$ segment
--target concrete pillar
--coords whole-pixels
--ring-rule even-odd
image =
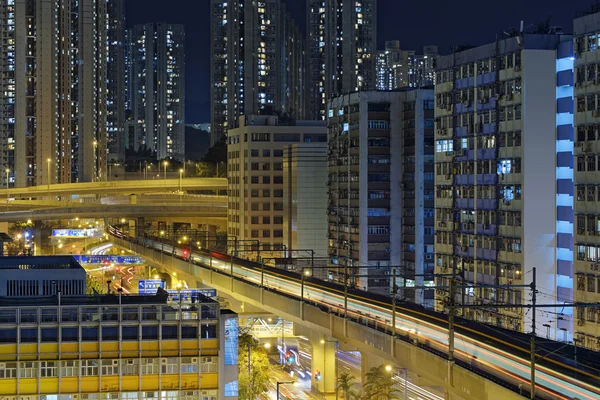
[[[366,376],[367,372],[374,367],[378,367],[383,364],[390,364],[382,358],[367,352],[361,352],[361,375],[360,377],[361,385],[365,385],[367,381]]]
[[[133,194],[132,193],[129,197],[130,201],[129,203],[132,205],[136,205],[137,203],[137,195]]]
[[[320,393],[327,394],[335,394],[336,383],[337,379],[336,372],[337,362],[336,356],[337,358],[336,350],[337,344],[335,340],[310,339],[312,347],[312,388]],[[321,378],[318,382],[315,378],[315,373],[320,373]]]
[[[140,231],[141,233],[145,228],[145,221],[144,217],[138,217],[136,221],[136,237],[140,235]]]
[[[35,221],[34,224],[34,237],[35,255],[41,255],[42,253],[42,222],[40,221]]]
[[[217,226],[215,225],[207,225],[207,230],[211,237],[216,235],[217,231]]]

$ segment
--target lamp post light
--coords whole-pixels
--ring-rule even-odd
[[[97,168],[97,149],[98,141],[96,140],[93,141],[94,151],[94,159],[95,169]],[[93,174],[92,177],[92,181],[93,183],[96,179],[96,175],[95,177],[96,172],[95,170]]]
[[[48,189],[48,193],[50,190],[51,172],[50,170],[51,166],[51,160],[49,157],[47,160],[48,167],[48,171],[47,173],[48,177],[48,181],[47,185]]]
[[[167,171],[168,161],[164,160],[166,161],[163,161],[164,173],[164,178],[165,188],[166,190],[167,182]]]
[[[404,399],[407,400],[408,398],[408,382],[407,384],[408,378],[408,372],[407,368],[399,368],[398,371],[403,371],[404,385]],[[393,368],[391,365],[387,365],[386,364],[385,369],[387,372],[391,373],[393,372]]]

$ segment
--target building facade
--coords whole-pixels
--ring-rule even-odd
[[[42,296],[54,296],[58,294],[73,296],[86,294],[86,272],[71,256],[55,256],[51,257],[0,257],[0,270],[2,274],[0,278],[0,297],[15,298],[27,298],[36,299]]]
[[[435,81],[435,60],[438,55],[437,46],[425,46],[423,50],[423,54],[417,54],[412,50],[401,50],[399,41],[386,41],[384,51],[379,51],[377,55],[377,64],[376,71],[377,81],[376,86],[377,90],[388,91],[406,87],[417,88],[434,86]]]
[[[327,204],[328,200],[327,187],[327,165],[328,147],[326,142],[318,142],[316,143],[301,143],[286,145],[283,150],[283,181],[284,185],[283,202],[284,208],[283,223],[283,242],[292,257],[313,258],[304,265],[314,263],[315,259],[327,259]],[[312,271],[312,275],[326,279],[325,269]]]
[[[73,3],[59,0],[48,2],[6,0],[0,6],[0,17],[3,21],[3,36],[6,40],[2,43],[2,76],[0,84],[4,93],[1,120],[0,169],[9,171],[9,182],[3,177],[5,185],[22,187],[61,182],[90,181],[105,179],[106,163],[106,108],[107,90],[106,83],[107,21],[106,0],[86,0]]]
[[[596,162],[600,148],[596,142],[600,137],[599,131],[600,125],[600,101],[597,97],[600,73],[598,66],[600,59],[598,35],[600,31],[600,8],[596,7],[592,12],[574,20],[574,88],[575,108],[574,160],[575,170],[574,174],[575,196],[574,208],[575,216],[572,222],[576,224],[574,235],[574,248],[576,252],[573,265],[568,265],[563,274],[574,280],[572,296],[565,296],[567,300],[588,303],[594,303],[600,300],[600,275],[599,271],[600,239],[600,228],[598,224],[600,217],[600,207],[598,201],[600,194],[600,179]],[[600,351],[600,314],[596,307],[578,307],[574,319],[574,337],[577,341],[577,345]]]
[[[117,164],[125,161],[125,122],[126,120],[125,91],[125,17],[124,0],[107,0],[107,17],[108,21],[107,38],[107,49],[108,53],[107,66],[107,100],[108,162],[112,164]]]
[[[406,289],[403,294],[423,305],[432,295],[423,291],[423,274],[433,271],[433,89],[389,92],[360,92],[338,97],[330,101],[328,108],[329,179],[329,252],[331,270],[339,273],[348,268],[352,285],[357,287],[388,294],[391,287],[392,270],[397,269],[400,286],[413,287],[417,284],[418,290]]]
[[[118,399],[200,399],[204,400],[237,399],[237,390],[232,383],[237,383],[237,315],[220,311],[217,303],[208,299],[191,305],[183,317],[178,309],[147,297],[105,295],[92,298],[62,296],[60,307],[56,302],[56,298],[40,297],[35,304],[27,300],[5,299],[0,302],[3,321],[0,344],[2,372],[0,376],[0,390],[4,396],[25,396],[36,399],[70,396],[85,396],[80,398],[93,398],[108,397]],[[235,333],[236,337],[232,338],[230,332]]]
[[[274,116],[249,116],[240,118],[239,128],[230,130],[228,136],[228,235],[236,236],[240,240],[258,240],[263,248],[282,249],[284,241],[284,162],[283,153],[286,146],[297,143],[327,142],[326,128],[321,121],[297,121]]]
[[[305,41],[298,27],[287,9],[286,0],[267,0],[259,1],[237,0],[231,1],[211,0],[211,145],[216,142],[225,135],[228,129],[236,128],[241,115],[268,114],[275,112],[286,113],[298,119],[303,119],[305,111],[305,63],[304,59]]]
[[[340,0],[308,0],[307,5],[307,86],[307,119],[316,120],[325,120],[328,100],[339,95],[366,90],[374,90],[376,86],[377,0],[365,0],[358,2],[344,2]]]
[[[526,304],[530,302],[529,290],[509,285],[531,284],[536,267],[538,288],[552,298],[566,298],[572,290],[569,269],[572,262],[571,239],[572,187],[571,146],[572,110],[569,81],[562,81],[562,75],[571,73],[568,48],[571,38],[565,35],[522,34],[517,36],[438,58],[436,75],[435,178],[436,191],[435,230],[435,271],[439,274],[454,274],[475,287],[457,290],[456,301],[461,304],[490,304],[489,308],[467,309],[464,313],[465,317],[515,330],[529,330],[531,321],[522,308],[495,308],[493,304]],[[569,318],[561,319],[556,313],[570,313],[561,309],[537,309],[538,332],[547,332],[554,339],[561,330],[570,330]],[[449,277],[437,277],[436,306],[443,310],[451,282]],[[478,285],[508,285],[504,288],[477,287]]]
[[[183,162],[185,153],[185,56],[184,49],[185,35],[183,26],[164,23],[155,23],[151,24],[137,25],[127,31],[127,44],[126,69],[126,92],[129,97],[126,101],[130,109],[132,125],[135,131],[133,142],[134,149],[145,146],[155,153],[158,160],[170,158]]]

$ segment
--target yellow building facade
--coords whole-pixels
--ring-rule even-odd
[[[213,400],[237,397],[219,395],[220,391],[219,364],[223,340],[219,327],[222,316],[217,303],[213,302],[191,304],[180,310],[180,306],[134,302],[136,297],[127,298],[127,304],[88,304],[100,298],[116,302],[117,296],[96,296],[76,299],[70,301],[74,305],[58,305],[0,305],[0,392],[3,400],[156,399],[184,399]],[[237,315],[229,313],[226,317],[237,327]],[[229,360],[237,364],[237,353]]]

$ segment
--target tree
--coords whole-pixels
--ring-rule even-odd
[[[239,372],[238,379],[239,385],[238,400],[254,400],[259,398],[268,391],[269,375],[269,368],[270,364],[266,352],[250,334],[245,333],[239,336],[239,362],[238,360]],[[248,368],[248,358],[250,355],[250,375]]]
[[[367,381],[364,387],[364,392],[362,396],[362,400],[396,400],[400,398],[397,395],[398,391],[393,388],[394,383],[392,374],[386,370],[384,365],[380,365],[379,367],[372,367],[366,375]]]
[[[337,380],[336,393],[342,392],[345,400],[359,399],[360,397],[357,391],[352,389],[356,382],[353,382],[357,379],[354,376],[346,372],[344,372],[338,376]]]
[[[105,291],[104,290],[103,286],[95,279],[88,274],[86,274],[86,294],[90,295],[95,294],[101,294]]]
[[[199,177],[215,177],[216,175],[216,170],[215,165],[214,165],[210,163],[201,161],[201,162],[196,163],[196,175]]]

